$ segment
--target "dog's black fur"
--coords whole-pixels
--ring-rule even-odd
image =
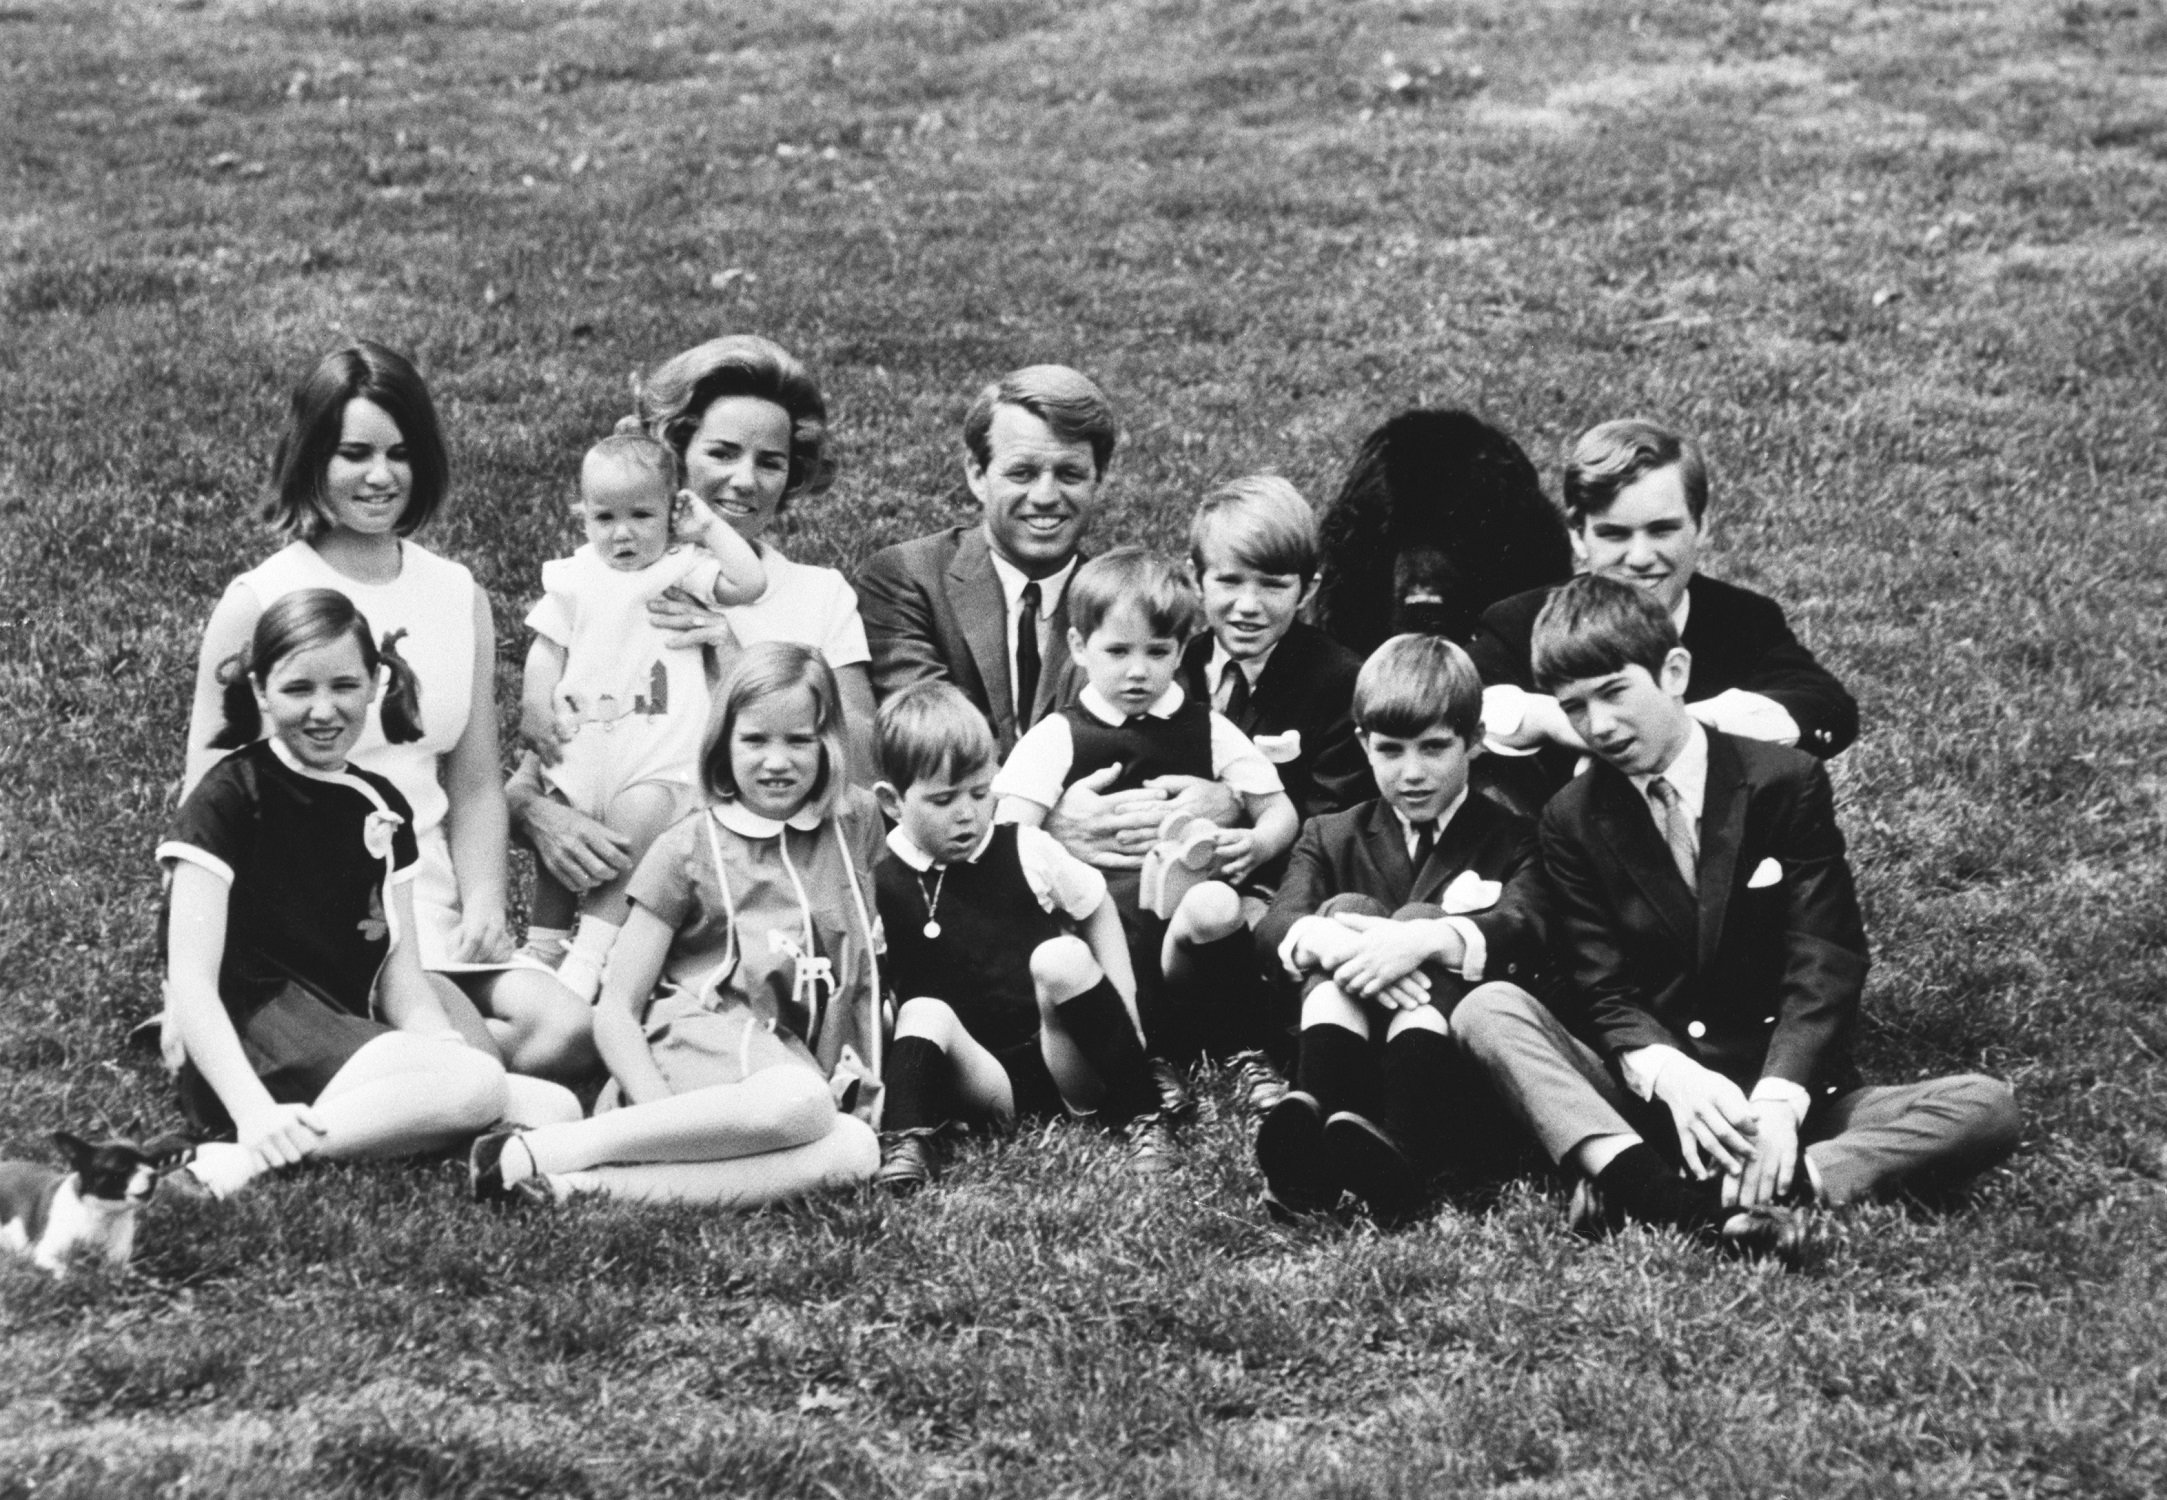
[[[1544,495],[1532,463],[1514,439],[1465,410],[1424,408],[1397,413],[1366,439],[1341,489],[1321,519],[1321,582],[1314,609],[1324,631],[1365,657],[1392,634],[1411,631],[1445,636],[1465,647],[1483,611],[1505,597],[1570,577],[1572,555],[1562,514]]]

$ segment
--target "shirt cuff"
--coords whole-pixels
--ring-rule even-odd
[[[1794,747],[1800,736],[1800,728],[1790,713],[1779,703],[1764,695],[1734,688],[1688,705],[1688,711],[1705,726],[1742,737]]]
[[[1463,959],[1459,972],[1461,977],[1471,983],[1483,982],[1487,959],[1486,940],[1479,927],[1465,917],[1449,916],[1442,919],[1451,929],[1460,935],[1464,946]]]
[[[1760,1078],[1748,1098],[1753,1103],[1779,1103],[1789,1108],[1793,1116],[1794,1129],[1801,1127],[1810,1106],[1810,1097],[1806,1089],[1792,1081],[1772,1076]]]
[[[1678,1049],[1666,1044],[1653,1044],[1619,1054],[1619,1063],[1624,1080],[1635,1095],[1645,1101],[1654,1098],[1656,1087],[1664,1071],[1675,1063],[1691,1061]]]
[[[1525,721],[1527,693],[1522,689],[1509,683],[1486,687],[1483,692],[1481,718],[1485,749],[1490,753],[1511,757],[1521,757],[1535,754],[1538,747],[1515,747],[1505,742],[1506,738],[1518,732]]]

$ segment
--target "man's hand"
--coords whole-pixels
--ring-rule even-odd
[[[1144,783],[1144,788],[1168,799],[1165,813],[1186,812],[1223,827],[1232,827],[1245,822],[1245,810],[1239,795],[1223,783],[1209,778],[1177,774],[1168,774],[1152,778]]]
[[[254,1152],[266,1166],[274,1169],[296,1164],[315,1152],[326,1129],[312,1107],[306,1105],[273,1103],[266,1109],[250,1112],[246,1117],[235,1122],[237,1143]]]
[[[552,710],[531,704],[523,707],[519,730],[521,741],[530,748],[544,765],[557,765],[562,759],[562,745],[573,737],[573,733]]]
[[[1387,998],[1395,993],[1404,999],[1410,988],[1419,993],[1413,1004],[1425,1003],[1431,982],[1420,972],[1422,965],[1437,958],[1435,941],[1427,923],[1412,923],[1348,913],[1334,919],[1357,932],[1359,941],[1353,953],[1336,967],[1332,976],[1343,992],[1403,1009],[1413,1007]]]
[[[1168,794],[1149,787],[1109,794],[1104,791],[1124,769],[1117,764],[1083,777],[1064,790],[1045,820],[1045,831],[1080,859],[1101,869],[1138,869],[1172,807]]]
[[[1742,1174],[1726,1174],[1723,1186],[1723,1201],[1726,1206],[1757,1208],[1774,1203],[1790,1191],[1797,1169],[1799,1152],[1797,1123],[1791,1106],[1781,1100],[1766,1099],[1748,1104],[1755,1117],[1747,1132],[1753,1137],[1753,1157]]]
[[[1669,1062],[1654,1082],[1654,1093],[1671,1111],[1685,1163],[1696,1178],[1706,1179],[1712,1172],[1711,1161],[1729,1175],[1742,1174],[1755,1149],[1745,1134],[1758,1128],[1757,1112],[1733,1081],[1680,1055]]]
[[[552,876],[569,891],[581,892],[606,883],[630,867],[630,841],[601,823],[545,796],[532,796],[522,805],[521,822],[529,845]]]
[[[648,604],[650,623],[666,633],[665,646],[674,649],[691,649],[705,646],[736,647],[737,639],[727,619],[711,600],[702,600],[679,585],[671,588]]]

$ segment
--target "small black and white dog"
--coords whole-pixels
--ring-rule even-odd
[[[57,1278],[64,1276],[69,1261],[78,1254],[98,1252],[114,1267],[124,1266],[132,1254],[138,1213],[155,1191],[161,1174],[186,1163],[192,1147],[179,1137],[165,1137],[141,1147],[120,1138],[93,1145],[65,1131],[52,1136],[68,1163],[66,1172],[39,1162],[0,1161],[0,1246],[25,1256]]]
[[[1466,647],[1483,610],[1512,594],[1565,580],[1572,573],[1571,547],[1562,514],[1544,495],[1531,460],[1511,437],[1465,410],[1423,408],[1398,413],[1368,436],[1320,525],[1322,560],[1315,619],[1328,634],[1365,657],[1391,635],[1403,632],[1435,633]]]

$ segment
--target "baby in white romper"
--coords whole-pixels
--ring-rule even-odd
[[[697,796],[697,763],[710,704],[703,650],[672,649],[649,619],[648,604],[675,586],[724,606],[753,602],[765,591],[765,570],[756,550],[707,505],[681,487],[677,455],[669,446],[641,432],[610,436],[588,451],[582,465],[578,506],[587,541],[575,554],[543,565],[544,596],[526,619],[537,634],[525,662],[521,733],[538,755],[549,794],[631,841],[626,874],[577,898],[578,931],[557,970],[560,982],[591,1000],[628,907],[624,886],[654,837],[689,810]],[[569,925],[575,898],[543,868],[537,872],[533,927],[547,931]]]

